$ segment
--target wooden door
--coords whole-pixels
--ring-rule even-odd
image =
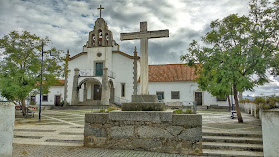
[[[57,96],[59,95],[55,96],[55,106],[61,105],[60,104],[61,100],[61,96]]]
[[[201,107],[202,103],[202,92],[195,92],[195,100],[197,104],[195,105],[200,105]]]
[[[94,84],[94,100],[101,100],[101,90],[100,85],[96,84]]]

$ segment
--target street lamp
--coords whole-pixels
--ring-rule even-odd
[[[41,119],[41,110],[42,96],[42,81],[43,77],[42,79],[43,73],[43,52],[44,54],[43,49],[43,40],[42,43],[42,52],[41,67],[41,71],[40,86],[40,97],[39,112],[39,122]],[[50,50],[50,56],[55,56],[59,55],[55,53],[53,55]]]

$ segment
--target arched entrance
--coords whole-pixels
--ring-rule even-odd
[[[82,89],[83,87],[83,101],[79,101],[82,102],[84,102],[86,105],[86,102],[91,103],[95,100],[101,100],[102,91],[102,87],[100,81],[94,78],[87,78],[83,80],[78,84],[78,89]]]
[[[115,91],[114,85],[112,80],[109,80],[110,93],[110,97],[109,101],[110,103],[114,103],[114,89]]]

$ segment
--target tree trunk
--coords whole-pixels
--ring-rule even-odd
[[[231,110],[231,105],[230,96],[228,94],[227,99],[228,97],[229,110],[230,112]]]
[[[243,121],[240,110],[239,106],[237,92],[235,83],[233,86],[233,90],[235,103],[235,107],[237,114],[238,121],[239,123],[243,123]]]
[[[22,111],[24,117],[26,114],[26,108],[25,99],[21,99]]]

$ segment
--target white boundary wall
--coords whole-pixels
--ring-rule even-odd
[[[13,147],[12,148],[13,139],[13,135],[15,116],[15,106],[13,103],[9,102],[0,102],[0,156],[3,157],[12,157],[12,153]]]

